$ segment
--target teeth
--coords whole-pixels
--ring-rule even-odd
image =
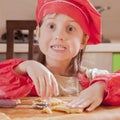
[[[61,46],[52,46],[53,49],[58,50],[65,50],[65,47]]]

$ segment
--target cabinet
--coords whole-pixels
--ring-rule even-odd
[[[90,68],[95,68],[109,70],[107,71],[112,72],[112,53],[108,53],[104,52],[105,53],[99,52],[86,52],[83,57],[82,61],[82,65],[87,67]]]
[[[119,69],[120,69],[120,43],[103,43],[105,44],[92,45],[88,45],[86,49],[86,51],[83,57],[82,65],[86,66],[90,68],[106,69],[107,70],[110,72],[113,72]]]

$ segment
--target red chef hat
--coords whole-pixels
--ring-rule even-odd
[[[58,13],[65,14],[69,16],[75,20],[80,25],[84,32],[85,33],[89,35],[88,44],[97,44],[101,42],[101,17],[100,15],[88,0],[38,0],[38,4],[36,12],[36,18],[37,24],[39,24],[42,18],[48,14],[54,13]]]

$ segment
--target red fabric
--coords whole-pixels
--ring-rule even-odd
[[[83,90],[87,88],[88,87],[89,87],[90,82],[86,75],[84,74],[82,74],[78,73],[77,76],[81,85]]]
[[[36,11],[36,19],[38,26],[45,15],[46,16],[48,14],[55,13],[59,13],[67,15],[71,17],[80,25],[84,32],[85,33],[89,35],[88,45],[89,44],[97,44],[101,42],[101,17],[99,13],[96,10],[91,4],[88,0],[38,0],[38,5]]]
[[[32,81],[28,76],[27,74],[23,76],[20,75],[16,73],[15,72],[13,68],[25,60],[19,59],[13,59],[11,60],[7,60],[3,62],[0,63],[0,98],[19,98],[25,96],[29,93],[30,93],[31,90],[33,86]]]

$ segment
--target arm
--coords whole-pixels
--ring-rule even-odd
[[[119,70],[114,73],[110,73],[105,70],[93,69],[86,69],[88,68],[84,69],[86,73],[89,73],[86,75],[90,77],[88,78],[94,78],[92,79],[84,78],[82,83],[84,83],[85,80],[87,84],[88,85],[83,88],[88,88],[86,87],[91,86],[97,83],[98,82],[104,82],[105,86],[104,91],[104,95],[103,99],[102,104],[109,105],[120,105],[120,70]]]
[[[104,98],[105,88],[105,81],[101,79],[97,80],[95,81],[97,82],[92,82],[96,76],[107,74],[110,74],[107,71],[103,70],[93,69],[89,69],[85,68],[81,70],[85,71],[83,73],[85,74],[82,74],[78,73],[78,76],[77,76],[80,81],[81,84],[83,88],[83,92],[82,90],[79,95],[72,101],[67,105],[74,107],[78,107],[86,109],[87,111],[91,111],[93,110],[101,104]]]
[[[120,105],[120,70],[119,70],[114,73],[109,73],[109,72],[105,70],[93,69],[89,69],[85,68],[83,69],[87,76],[86,78],[85,76],[82,82],[81,81],[83,88],[88,88],[86,87],[91,86],[95,84],[98,85],[95,83],[97,83],[101,82],[99,81],[104,82],[105,86],[104,87],[104,94],[102,104],[109,105]]]
[[[109,74],[110,75],[106,75],[98,76],[96,78],[95,77],[91,83],[92,84],[97,82],[98,81],[102,81],[100,80],[104,81],[105,85],[105,89],[103,102],[102,103],[106,105],[120,105],[120,69],[118,72]]]
[[[15,66],[15,71],[20,74],[22,75],[27,74],[28,74],[31,79],[32,79],[33,83],[35,86],[35,87],[37,94],[43,98],[48,98],[52,96],[53,95],[57,95],[59,94],[57,81],[56,80],[54,76],[45,66],[38,62],[33,60],[29,60],[25,61],[21,63],[16,67]]]
[[[87,111],[92,111],[98,107],[99,106],[100,106],[103,100],[104,96],[104,92],[105,86],[104,82],[100,81],[101,82],[97,82],[88,87],[80,92],[78,96],[69,103],[68,106],[73,107],[78,107],[86,110]]]
[[[33,60],[29,60],[25,61],[21,59],[10,59],[12,60],[7,60],[3,62],[0,63],[0,98],[17,98],[25,96],[29,94],[34,91],[34,94],[37,92],[38,95],[42,97],[49,97],[54,94],[55,95],[57,95],[59,93],[57,84],[56,80],[51,72],[45,67],[41,64]],[[36,88],[36,91],[35,90]]]

